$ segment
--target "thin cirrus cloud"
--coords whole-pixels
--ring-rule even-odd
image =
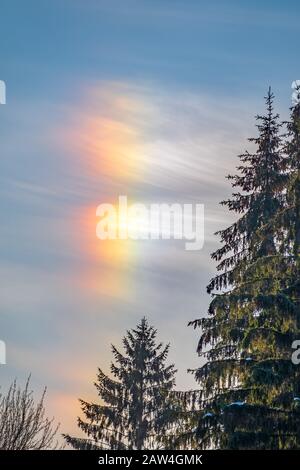
[[[245,138],[252,116],[247,103],[241,104],[228,99],[221,104],[219,99],[190,93],[180,93],[175,90],[169,92],[161,91],[158,87],[106,82],[95,84],[84,94],[85,99],[70,109],[70,117],[67,144],[73,158],[77,156],[76,168],[80,168],[92,180],[112,183],[114,189],[117,184],[122,185],[132,191],[141,189],[142,184],[145,193],[150,188],[153,197],[154,189],[172,191],[181,194],[180,189],[188,188],[191,194],[190,186],[191,182],[199,187],[200,182],[206,189],[213,181],[217,185],[225,184],[222,180],[218,183],[217,176],[231,169],[235,154],[245,142]],[[63,140],[66,145],[66,129],[63,129]]]
[[[246,135],[252,128],[252,113],[248,103],[240,103],[224,99],[221,106],[216,97],[207,97],[178,90],[163,90],[155,84],[100,82],[83,87],[82,98],[71,104],[52,106],[48,117],[46,103],[31,103],[31,111],[19,125],[21,132],[38,124],[39,137],[24,148],[8,143],[11,158],[6,167],[6,185],[1,190],[3,208],[10,206],[10,213],[4,211],[5,224],[1,234],[4,262],[1,272],[2,308],[10,314],[4,316],[9,343],[14,350],[16,375],[23,377],[31,370],[33,374],[32,380],[47,383],[51,410],[62,409],[62,404],[76,389],[82,398],[91,396],[97,365],[106,366],[110,358],[109,344],[113,341],[118,343],[123,332],[145,314],[158,329],[164,342],[172,339],[171,358],[179,368],[178,387],[193,387],[193,379],[186,374],[186,364],[196,365],[198,361],[194,352],[197,340],[193,332],[184,327],[189,320],[204,312],[209,299],[204,289],[214,268],[209,256],[217,241],[213,233],[231,220],[217,202],[231,192],[223,177],[237,165],[236,155],[244,149]],[[116,202],[120,194],[128,195],[130,201],[147,203],[156,202],[197,202],[205,205],[205,244],[203,251],[193,254],[185,251],[181,241],[114,241],[102,242],[96,238],[96,207],[103,202]],[[76,404],[63,411],[68,425],[74,420],[74,427],[69,432],[76,431]],[[67,378],[56,374],[56,364],[63,366]],[[86,367],[86,374],[73,373],[77,363],[79,371]],[[34,171],[30,173],[26,169],[34,162]],[[25,161],[24,172],[20,168],[20,163]],[[31,360],[38,351],[39,360]],[[43,119],[39,126],[37,120],[41,114]],[[11,211],[19,216],[10,217]],[[12,379],[6,371],[7,381]]]
[[[95,237],[96,216],[95,211],[98,204],[104,202],[117,202],[119,194],[125,194],[134,202],[196,202],[205,204],[208,209],[220,199],[224,189],[224,175],[232,168],[235,154],[239,151],[236,135],[244,135],[242,129],[245,119],[245,110],[237,104],[217,106],[217,100],[187,94],[181,95],[162,93],[150,87],[120,83],[100,83],[92,85],[85,95],[85,101],[71,109],[68,129],[63,135],[70,166],[73,172],[79,169],[85,193],[86,203],[73,210],[77,220],[77,241],[83,256],[88,255],[93,271],[97,270],[96,266],[105,265],[107,270],[104,279],[113,279],[115,288],[117,273],[126,272],[119,285],[128,277],[126,271],[138,271],[142,259],[138,254],[140,244],[127,241],[112,241],[100,242]],[[206,233],[209,239],[214,230],[213,221],[218,222],[217,210],[213,207],[212,214],[206,213],[207,228]],[[90,279],[86,285],[97,286],[95,273],[84,277]],[[105,282],[101,284],[104,291],[111,292],[111,280],[106,287]],[[154,244],[149,251],[161,248]],[[219,216],[221,220],[225,217],[220,209]]]

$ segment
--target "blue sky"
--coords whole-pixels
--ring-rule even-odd
[[[7,104],[0,107],[0,208],[2,221],[0,239],[0,338],[7,342],[7,365],[0,368],[1,383],[5,386],[16,376],[22,380],[31,372],[34,389],[48,385],[49,412],[61,421],[63,431],[76,433],[77,397],[96,399],[92,384],[98,365],[108,371],[111,341],[119,345],[121,336],[145,314],[158,329],[160,338],[171,343],[171,358],[178,366],[178,387],[189,388],[195,385],[185,369],[198,365],[196,353],[197,333],[185,327],[188,321],[205,313],[209,300],[205,288],[215,269],[209,255],[219,242],[212,234],[232,220],[217,203],[231,192],[224,176],[235,168],[237,154],[245,149],[247,138],[255,132],[253,115],[263,111],[263,96],[271,84],[277,96],[277,110],[286,118],[291,101],[291,82],[299,77],[298,54],[300,5],[295,1],[161,1],[44,0],[28,1],[2,0],[0,20],[0,78],[7,84]],[[124,193],[137,201],[198,202],[205,204],[205,246],[199,254],[188,253],[177,243],[141,243],[127,247],[120,259],[100,252],[93,237],[94,221],[88,217],[100,202],[113,199]]]
[[[295,1],[287,1],[284,5],[279,1],[218,1],[204,2],[200,1],[156,0],[115,1],[41,0],[23,2],[4,0],[1,4],[1,69],[15,96],[47,94],[53,99],[61,98],[61,94],[82,80],[91,78],[137,80],[158,80],[170,86],[180,86],[216,92],[254,94],[265,89],[266,83],[271,82],[275,88],[282,88],[297,74],[297,43],[299,4]]]

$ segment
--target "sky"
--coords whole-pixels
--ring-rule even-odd
[[[270,84],[276,96],[276,110],[286,119],[291,101],[291,82],[300,78],[298,58],[300,4],[294,1],[138,0],[2,0],[0,8],[0,79],[6,81],[7,103],[0,106],[0,339],[6,342],[8,364],[0,366],[0,382],[3,391],[15,377],[22,384],[30,373],[32,388],[38,393],[47,385],[47,412],[61,423],[61,431],[77,435],[76,418],[80,411],[78,399],[98,400],[93,384],[99,366],[108,374],[111,357],[110,344],[120,345],[122,336],[144,316],[157,328],[159,340],[171,345],[169,357],[177,366],[177,389],[197,388],[189,369],[201,364],[196,352],[199,332],[187,327],[188,321],[206,314],[210,298],[205,289],[216,269],[209,254],[219,246],[215,231],[225,227],[234,219],[218,203],[230,196],[230,186],[225,177],[238,164],[237,155],[249,147],[246,138],[255,135],[255,115],[264,111],[264,97]],[[101,203],[115,203],[120,195],[127,195],[130,201],[144,203],[199,203],[205,206],[205,238],[203,250],[196,252],[185,251],[182,241],[148,240],[101,241],[96,238],[96,208]]]

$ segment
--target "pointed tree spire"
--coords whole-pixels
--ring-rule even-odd
[[[68,435],[64,436],[67,442],[77,449],[154,449],[163,447],[164,433],[168,426],[168,410],[171,406],[171,395],[175,380],[176,371],[173,364],[166,365],[169,349],[169,345],[164,346],[156,341],[157,330],[150,326],[144,316],[135,329],[127,331],[123,339],[123,354],[112,344],[112,352],[115,360],[111,365],[111,377],[105,375],[99,368],[96,386],[100,398],[103,404],[89,403],[83,400],[80,401],[85,420],[78,418],[78,426],[87,435],[86,439],[75,438]]]
[[[220,232],[223,246],[212,255],[219,262],[218,269],[221,273],[212,280],[208,288],[214,295],[209,310],[209,317],[191,323],[195,326],[201,326],[202,332],[197,351],[208,360],[194,373],[201,386],[200,401],[203,411],[200,415],[198,430],[198,438],[201,447],[242,448],[292,448],[299,444],[299,415],[294,397],[299,395],[299,372],[291,361],[291,345],[293,338],[300,337],[299,324],[299,312],[293,286],[297,278],[286,242],[286,227],[282,227],[280,221],[287,208],[287,188],[290,184],[289,162],[293,156],[283,154],[278,115],[273,112],[273,95],[270,88],[266,98],[267,113],[263,116],[257,116],[258,137],[250,140],[256,147],[255,153],[247,152],[239,157],[242,163],[238,168],[240,174],[229,177],[234,187],[239,187],[240,191],[233,194],[233,198],[222,203],[239,215],[239,219],[228,228]],[[291,235],[291,245],[295,238]],[[296,221],[293,231],[295,237]],[[288,215],[283,220],[290,220]]]

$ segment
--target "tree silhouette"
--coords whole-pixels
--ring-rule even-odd
[[[291,362],[292,340],[300,338],[299,285],[299,130],[299,108],[292,109],[292,122],[288,125],[290,141],[283,145],[279,132],[278,115],[273,114],[273,96],[270,90],[266,98],[267,110],[266,116],[257,116],[259,136],[252,140],[256,146],[255,154],[246,153],[240,157],[242,165],[238,167],[240,174],[230,177],[234,187],[240,187],[241,191],[235,193],[232,199],[223,203],[241,217],[234,224],[220,233],[223,246],[212,255],[219,264],[217,269],[221,272],[209,284],[208,291],[213,294],[208,317],[192,322],[195,327],[200,326],[202,331],[198,347],[199,354],[207,358],[207,362],[193,373],[201,385],[198,398],[202,408],[197,433],[200,447],[274,449],[300,447],[299,386],[300,382],[299,369]]]
[[[37,450],[48,449],[57,447],[57,442],[55,442],[55,438],[59,425],[55,426],[52,419],[48,419],[45,415],[44,401],[46,388],[38,402],[34,402],[33,392],[29,389],[30,381],[30,376],[26,382],[25,388],[21,389],[15,380],[10,387],[6,395],[0,395],[0,450]]]
[[[86,420],[78,419],[78,426],[89,437],[85,438],[77,438],[65,435],[66,442],[76,449],[154,449],[163,447],[165,434],[168,428],[172,405],[171,395],[174,384],[175,369],[173,364],[165,366],[169,350],[169,345],[163,347],[162,343],[156,344],[157,331],[143,318],[136,328],[129,331],[123,339],[124,354],[120,353],[114,345],[112,351],[115,360],[111,365],[111,378],[106,375],[99,368],[96,386],[99,396],[104,404],[89,403],[83,400],[79,400]]]

